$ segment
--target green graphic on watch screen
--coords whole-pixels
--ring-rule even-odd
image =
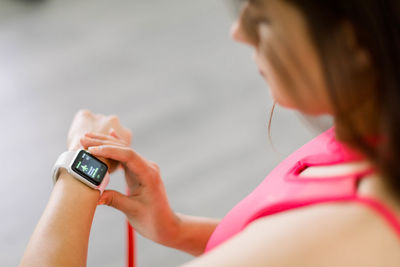
[[[107,169],[106,165],[101,162],[89,154],[84,152],[85,151],[81,151],[78,155],[73,165],[75,169],[86,176],[87,176],[96,181],[99,182],[103,179]]]

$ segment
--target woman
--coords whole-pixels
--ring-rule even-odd
[[[49,265],[66,266],[83,266],[86,262],[88,238],[96,203],[109,205],[125,213],[133,227],[142,235],[160,244],[181,250],[199,257],[184,266],[398,266],[400,261],[400,166],[400,112],[398,108],[400,101],[400,55],[398,50],[400,42],[400,3],[396,0],[341,0],[329,1],[307,0],[250,0],[245,2],[238,20],[233,27],[232,35],[234,40],[251,46],[254,50],[254,58],[270,89],[276,104],[311,115],[330,114],[334,117],[335,126],[308,143],[279,164],[259,186],[221,221],[174,213],[170,208],[157,164],[145,159],[129,147],[129,134],[114,117],[112,124],[108,117],[96,117],[86,111],[77,115],[70,133],[70,149],[86,148],[94,155],[112,160],[123,167],[130,194],[125,195],[115,191],[105,191],[102,196],[63,172],[55,185],[50,201],[33,235],[22,260],[21,266]],[[83,204],[76,207],[77,200]]]

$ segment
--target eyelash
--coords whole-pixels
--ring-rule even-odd
[[[258,26],[258,25],[263,24],[270,24],[270,23],[269,19],[268,19],[264,17],[260,17],[258,18],[254,18],[252,19],[252,23]]]

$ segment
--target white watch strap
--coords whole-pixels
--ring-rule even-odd
[[[69,166],[77,153],[76,151],[65,151],[67,152],[63,152],[58,158],[53,168],[53,183],[55,184],[58,179],[59,173],[60,168],[63,168],[69,171]]]
[[[100,195],[102,195],[109,182],[110,178],[109,172],[107,172],[102,182],[97,188],[100,192]]]
[[[108,171],[103,179],[103,180],[99,186],[94,186],[96,185],[92,184],[83,178],[82,177],[78,178],[71,170],[70,166],[77,155],[78,155],[79,151],[66,151],[61,154],[58,158],[53,168],[53,183],[55,184],[59,176],[60,168],[64,168],[65,169],[75,178],[76,178],[90,187],[91,187],[100,191],[100,195],[102,194],[109,182],[110,178],[109,172]]]

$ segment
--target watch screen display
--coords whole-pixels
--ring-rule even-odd
[[[96,185],[100,185],[107,172],[108,166],[95,157],[87,152],[82,150],[78,154],[72,166],[72,170],[79,174]]]

